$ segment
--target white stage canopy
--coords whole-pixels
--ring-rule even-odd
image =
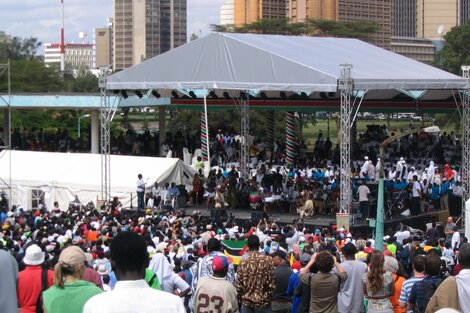
[[[318,91],[333,92],[337,90],[337,82],[340,77],[340,64],[349,64],[353,65],[351,77],[354,81],[354,90],[377,90],[398,89],[415,90],[438,89],[459,89],[468,88],[468,83],[466,79],[356,39],[225,33],[213,33],[205,37],[191,42],[117,73],[109,76],[104,87],[108,89],[221,89],[244,90],[265,90],[314,92]]]

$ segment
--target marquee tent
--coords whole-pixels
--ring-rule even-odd
[[[467,87],[467,80],[431,66],[405,57],[356,39],[294,36],[223,33],[213,33],[207,36],[174,49],[107,77],[104,87],[108,89],[209,89],[266,90],[306,92],[336,92],[340,73],[340,64],[351,64],[355,90],[378,90],[401,89],[413,90],[436,89],[459,89]],[[388,92],[387,96],[395,96]]]
[[[101,158],[100,154],[60,153],[21,151],[11,150],[11,172],[10,168],[10,152],[4,149],[0,154],[0,172],[4,181],[0,181],[0,187],[6,189],[11,177],[12,204],[19,204],[30,210],[40,197],[44,197],[47,207],[52,209],[54,201],[58,201],[62,209],[77,197],[83,204],[92,201],[96,204],[97,199],[101,199]],[[149,191],[157,180],[161,184],[174,182],[177,184],[190,185],[195,171],[180,160],[175,158],[164,158],[111,155],[111,162],[114,168],[111,172],[112,196],[118,196],[124,207],[130,207],[132,202],[133,207],[136,207],[136,188],[137,176],[140,172],[145,179]]]

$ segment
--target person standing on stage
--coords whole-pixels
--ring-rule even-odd
[[[144,209],[144,205],[145,185],[145,181],[144,183],[142,174],[138,174],[137,187],[138,206],[137,207],[138,211],[143,211]]]

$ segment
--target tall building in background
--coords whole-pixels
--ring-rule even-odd
[[[392,12],[392,36],[405,37],[416,37],[417,27],[417,0],[393,0]]]
[[[98,68],[106,66],[112,67],[113,60],[112,59],[112,24],[108,27],[100,28],[96,28],[94,31],[95,55],[95,67]]]
[[[113,60],[114,70],[120,70],[142,62],[142,61],[181,45],[186,42],[186,0],[114,0],[114,16],[113,31],[114,35],[113,50]]]
[[[367,41],[380,47],[390,50],[391,44],[391,31],[392,21],[391,17],[392,9],[392,0],[339,0],[339,12],[338,16],[340,21],[373,21],[377,23],[379,28],[375,34],[368,36]]]
[[[233,25],[234,23],[234,6],[235,0],[226,0],[224,4],[221,6],[220,13],[220,24],[223,25]]]
[[[440,38],[453,27],[457,25],[459,20],[458,14],[459,10],[459,5],[458,7],[459,0],[417,0],[417,37],[423,37],[433,39],[438,39]],[[444,30],[439,35],[438,30],[442,24]]]
[[[338,0],[287,0],[287,18],[291,19],[294,22],[301,22],[308,18],[314,19],[331,20],[338,20]]]
[[[234,5],[234,26],[242,26],[257,21],[261,19],[265,19],[286,18],[286,0],[235,0]]]
[[[458,13],[459,19],[459,25],[461,25],[465,24],[469,21],[470,17],[470,0],[459,0],[459,15]]]
[[[65,61],[66,69],[75,70],[87,69],[89,70],[94,68],[94,44],[85,44],[65,43]],[[44,46],[44,61],[47,67],[48,66],[55,64],[60,67],[61,58],[60,49],[60,43],[45,43]]]

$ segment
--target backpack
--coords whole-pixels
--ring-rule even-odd
[[[423,280],[423,281],[416,282],[415,285],[420,285],[423,291],[423,295],[422,299],[417,300],[414,309],[413,313],[424,313],[428,304],[434,293],[442,281],[442,280],[438,282],[432,282]]]
[[[36,312],[38,313],[42,313],[44,312],[43,307],[43,290],[44,292],[47,288],[48,269],[46,268],[42,268],[41,275],[41,291],[36,302]]]

